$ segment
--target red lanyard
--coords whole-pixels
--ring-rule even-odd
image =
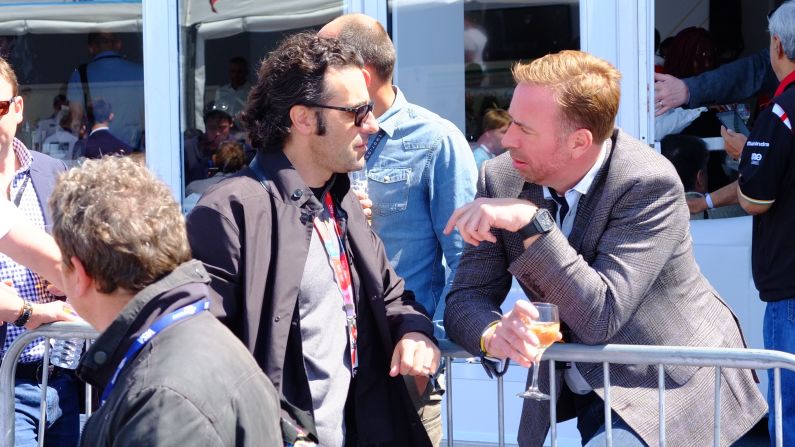
[[[346,316],[351,359],[351,372],[354,377],[358,367],[357,342],[358,335],[356,323],[356,312],[353,295],[350,268],[341,237],[342,233],[335,215],[335,208],[329,193],[324,193],[324,204],[330,216],[330,220],[321,220],[319,216],[314,218],[314,225],[327,253],[344,305]]]

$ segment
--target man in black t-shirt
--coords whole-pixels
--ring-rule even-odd
[[[795,2],[786,2],[772,15],[769,22],[771,63],[777,77],[781,82],[770,105],[760,114],[743,150],[740,164],[737,194],[739,202],[748,213],[754,215],[753,228],[752,267],[754,280],[762,300],[767,302],[763,328],[765,348],[795,353],[795,322],[792,317],[795,304],[795,240],[791,232],[795,225],[795,138],[790,117],[795,113],[795,88],[791,88],[795,83]],[[781,376],[783,431],[783,445],[795,445],[795,375],[793,371],[782,370]],[[772,369],[770,369],[768,399],[770,410],[769,427],[772,441],[775,442]]]

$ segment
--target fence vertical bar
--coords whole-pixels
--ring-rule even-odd
[[[663,364],[658,364],[658,379],[659,425],[659,447],[665,447],[666,443],[666,429],[665,406],[665,373]]]
[[[606,447],[612,447],[612,417],[611,410],[610,383],[609,362],[603,362],[603,371],[604,393],[605,432],[606,440]]]
[[[446,393],[447,429],[447,447],[453,447],[453,418],[452,387],[452,360],[449,356],[444,358],[446,375],[445,374]]]
[[[774,390],[775,424],[776,447],[783,447],[783,438],[782,415],[781,385],[781,372],[779,367],[774,368]]]
[[[721,369],[718,365],[715,369],[715,385],[714,408],[714,430],[713,439],[714,437],[713,445],[716,447],[720,447],[721,419]]]
[[[44,346],[44,350],[42,362],[41,380],[40,414],[37,441],[38,447],[43,447],[46,428],[47,416],[47,391],[49,375],[49,360],[51,348],[50,338],[45,338],[43,342]]]
[[[551,447],[557,447],[557,434],[556,411],[557,394],[556,377],[555,361],[549,360],[549,384],[550,406],[550,425]]]
[[[504,381],[503,376],[498,376],[497,384],[498,392],[497,401],[498,409],[497,407],[498,421],[498,443],[499,447],[504,447],[505,445],[504,415]]]
[[[92,412],[92,387],[89,383],[85,383],[85,411],[86,419],[91,416]],[[84,343],[84,353],[87,352],[91,345],[92,344],[90,339],[86,339]],[[82,425],[81,428],[82,431]]]

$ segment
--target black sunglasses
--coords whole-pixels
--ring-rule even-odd
[[[307,106],[323,108],[349,112],[354,114],[354,125],[361,128],[362,124],[374,107],[374,102],[370,102],[357,107],[347,107],[333,106],[314,103],[306,103]]]
[[[4,101],[0,101],[0,117],[4,116],[5,115],[9,112],[11,104],[15,102],[16,96],[15,96],[10,99]]]

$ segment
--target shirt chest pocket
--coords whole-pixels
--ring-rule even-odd
[[[408,168],[395,167],[383,168],[376,167],[368,171],[368,191],[370,198],[373,202],[373,212],[377,215],[385,216],[406,210],[407,206],[409,191],[409,185],[412,169]]]

